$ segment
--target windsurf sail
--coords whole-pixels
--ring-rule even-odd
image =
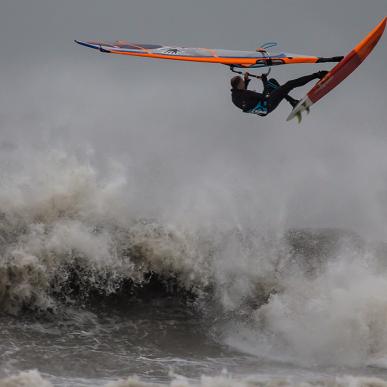
[[[80,45],[95,49],[105,53],[161,59],[197,62],[214,63],[222,64],[234,67],[247,68],[257,68],[288,64],[309,63],[336,62],[340,61],[343,57],[334,57],[328,58],[304,55],[284,53],[269,54],[266,50],[244,51],[217,49],[201,48],[179,47],[167,45],[154,44],[132,43],[124,41],[107,42],[101,41],[86,41],[74,40]]]
[[[301,121],[302,113],[305,110],[309,112],[310,107],[338,85],[354,71],[367,57],[371,53],[383,34],[387,23],[387,16],[348,54],[348,55],[321,79],[307,94],[293,110],[287,119],[288,121],[297,116],[299,121]]]

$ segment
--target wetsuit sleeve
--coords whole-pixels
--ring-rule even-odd
[[[264,89],[268,89],[266,88],[271,84],[268,81],[266,74],[262,74],[261,79],[261,80],[263,84]]]
[[[250,79],[246,79],[248,80],[245,80],[245,90],[249,89],[248,88],[248,86],[251,80]]]
[[[232,93],[232,100],[234,104],[245,112],[255,107],[259,101],[263,99],[263,95],[254,91],[250,90],[233,90]]]

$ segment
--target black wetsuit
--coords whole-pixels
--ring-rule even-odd
[[[245,80],[245,89],[231,89],[232,97],[232,102],[239,108],[246,112],[248,112],[256,107],[259,102],[267,106],[267,114],[273,111],[280,103],[285,98],[294,107],[296,101],[287,94],[295,88],[305,85],[312,80],[321,78],[321,73],[315,73],[310,75],[301,77],[287,82],[282,86],[274,79],[267,80],[266,76],[261,77],[264,87],[263,93],[259,93],[251,90],[247,90],[250,79]]]

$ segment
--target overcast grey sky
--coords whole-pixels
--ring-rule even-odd
[[[327,56],[345,54],[387,14],[387,0],[254,0],[143,0],[139,1],[63,0],[2,0],[0,4],[0,79],[2,86],[0,94],[0,127],[2,160],[19,151],[20,159],[25,161],[53,148],[64,148],[71,154],[87,154],[92,148],[94,161],[99,166],[112,159],[122,162],[133,179],[139,199],[132,205],[161,210],[168,219],[174,208],[198,207],[205,201],[216,207],[216,213],[223,213],[233,208],[239,217],[261,217],[271,222],[283,222],[287,225],[348,227],[382,236],[387,232],[387,211],[384,207],[387,196],[387,105],[385,95],[387,75],[387,40],[385,36],[365,63],[337,89],[313,107],[312,114],[300,125],[284,122],[291,108],[284,102],[272,115],[264,119],[243,114],[231,105],[229,89],[230,70],[220,65],[148,60],[101,54],[74,44],[73,39],[125,40],[143,42],[230,49],[253,49],[267,41],[278,41],[280,50]],[[293,65],[274,69],[273,73],[280,81],[331,66]],[[307,87],[292,93],[296,97],[303,97]],[[38,150],[36,154],[23,151],[25,147]]]

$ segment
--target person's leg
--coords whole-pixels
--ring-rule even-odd
[[[268,106],[269,111],[273,111],[279,104],[288,94],[292,89],[303,86],[309,82],[315,79],[320,79],[327,73],[324,71],[319,71],[321,72],[314,73],[310,75],[304,76],[287,82],[283,85],[279,87],[272,92],[267,100]]]
[[[300,100],[298,100],[294,98],[293,99],[290,95],[286,95],[285,98],[286,101],[289,102],[289,103],[293,108],[298,104]]]
[[[269,94],[276,89],[281,86],[278,81],[273,78],[272,78],[268,80],[266,79],[262,79],[264,86],[263,94]]]
[[[274,78],[270,78],[268,82],[277,87],[281,86],[280,85],[279,82],[275,79]]]
[[[264,95],[269,94],[276,89],[281,86],[277,80],[273,78],[270,79],[264,83],[264,89],[263,93]],[[288,95],[287,94],[284,98],[293,108],[298,104],[299,100],[295,99]]]

